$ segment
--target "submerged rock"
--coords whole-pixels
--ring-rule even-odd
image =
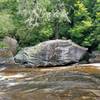
[[[64,65],[75,62],[79,62],[79,61],[83,56],[86,53],[87,49],[87,48],[82,47],[76,44],[70,40],[51,40],[49,41],[43,42],[35,46],[31,47],[27,47],[23,49],[20,51],[19,52],[15,57],[15,61],[18,63],[26,64],[34,66],[53,66]]]
[[[0,49],[0,64],[11,64],[15,63],[14,58],[12,53],[9,49],[5,48],[6,49]]]

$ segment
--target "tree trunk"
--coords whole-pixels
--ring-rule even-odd
[[[59,22],[58,24],[57,20],[54,21],[53,32],[55,36],[55,39],[59,39]]]

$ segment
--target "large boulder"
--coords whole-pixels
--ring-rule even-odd
[[[9,48],[12,52],[14,56],[16,54],[16,50],[18,45],[17,40],[14,38],[8,37],[10,36],[5,36],[3,40],[3,41]]]
[[[35,46],[31,47],[27,47],[23,49],[20,51],[19,52],[15,57],[15,61],[18,63],[31,65],[34,66],[53,66],[64,65],[74,62],[79,62],[79,61],[83,56],[86,53],[87,49],[87,48],[82,47],[74,43],[70,40],[51,40],[49,41],[43,42]]]
[[[14,58],[12,53],[9,49],[5,48],[6,49],[0,49],[0,64],[14,64],[15,63]]]

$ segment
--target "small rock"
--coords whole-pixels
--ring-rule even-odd
[[[13,38],[6,36],[3,40],[3,41],[9,48],[12,52],[14,56],[16,53],[16,49],[18,45],[17,40]]]
[[[6,48],[4,49],[0,49],[0,64],[11,64],[15,63],[12,52],[10,52],[12,51]]]
[[[94,53],[93,51],[89,60],[90,63],[100,63],[100,51],[94,51]]]

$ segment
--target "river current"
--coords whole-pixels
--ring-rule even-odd
[[[0,68],[0,100],[100,100],[100,64],[86,64],[88,65],[83,65],[65,66],[59,67],[41,68],[32,68],[16,67],[10,66],[12,67],[4,67]]]

